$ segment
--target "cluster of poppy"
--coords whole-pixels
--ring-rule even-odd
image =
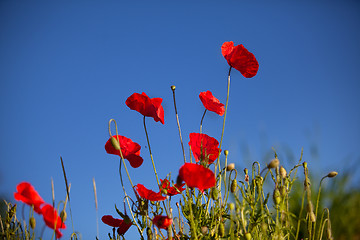
[[[160,188],[158,192],[153,191],[138,183],[135,187],[136,192],[142,199],[152,201],[161,201],[165,200],[167,196],[173,196],[182,192],[185,188],[182,187],[186,184],[189,188],[197,188],[201,191],[216,186],[216,179],[214,173],[208,168],[199,163],[212,164],[218,157],[221,150],[219,147],[219,142],[214,138],[202,133],[190,133],[190,137],[189,145],[197,163],[186,163],[180,168],[176,184],[172,187],[168,179],[161,180]],[[223,56],[227,61],[231,68],[237,69],[244,77],[249,78],[255,76],[258,70],[259,66],[257,61],[253,54],[248,51],[243,45],[234,46],[232,41],[223,43],[221,48]],[[141,146],[130,139],[119,135],[111,137],[105,144],[105,148],[107,153],[121,156],[129,161],[131,166],[135,168],[140,167],[143,162],[140,152]],[[128,97],[125,103],[129,108],[138,112],[145,117],[152,117],[156,122],[160,121],[164,125],[164,110],[161,104],[163,98],[150,98],[144,92],[141,94],[135,93]],[[224,105],[209,91],[199,93],[199,97],[206,110],[214,112],[220,116],[224,115],[225,111]],[[116,219],[106,214],[102,219],[104,223],[114,227],[118,227],[118,234],[124,234],[131,225],[130,219],[124,220]],[[153,223],[160,228],[166,228],[171,225],[172,220],[166,216],[154,216]]]
[[[42,215],[45,223],[49,228],[54,229],[56,234],[56,238],[61,238],[63,234],[59,230],[67,228],[58,214],[56,208],[49,204],[45,203],[45,202],[31,184],[27,182],[22,182],[16,186],[17,192],[14,193],[14,198],[19,201],[21,201],[26,204],[32,207],[36,213]]]

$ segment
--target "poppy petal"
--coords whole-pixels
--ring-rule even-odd
[[[199,97],[204,106],[207,110],[212,111],[216,113],[221,116],[223,115],[225,111],[224,104],[220,103],[220,101],[216,98],[213,95],[211,91],[207,91],[205,92],[201,92],[199,95]]]
[[[162,196],[160,191],[157,193],[153,191],[148,189],[141,184],[138,184],[135,186],[138,193],[140,197],[141,197],[150,201],[162,201],[166,199],[166,197]]]
[[[202,193],[204,189],[207,189],[215,186],[216,182],[215,175],[211,170],[200,165],[193,163],[186,163],[180,168],[179,173],[179,178],[183,181],[185,182],[188,187],[192,188],[197,187]]]

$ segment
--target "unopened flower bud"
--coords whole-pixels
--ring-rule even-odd
[[[280,192],[278,188],[275,188],[274,192],[273,193],[273,200],[275,204],[275,205],[279,205],[281,201],[281,197]]]
[[[285,179],[287,175],[287,173],[284,167],[282,166],[281,165],[279,172],[280,170],[280,175],[282,179]]]
[[[245,175],[248,175],[248,169],[246,167],[244,170]]]
[[[173,84],[171,87],[171,91],[172,89],[174,91],[176,88],[175,84],[174,86]]]
[[[270,169],[278,167],[280,163],[278,159],[276,158],[272,160],[267,166],[268,169]]]
[[[234,203],[230,203],[229,206],[230,210],[234,210],[235,208],[235,204]]]
[[[64,210],[62,210],[60,214],[60,218],[63,223],[66,221],[67,215],[66,211]]]
[[[235,164],[233,163],[231,163],[227,165],[226,169],[227,171],[231,171],[231,170],[235,169]]]
[[[208,227],[204,226],[202,226],[201,228],[201,232],[204,236],[205,235],[208,233]]]
[[[29,220],[29,224],[31,228],[31,229],[35,229],[36,225],[36,221],[34,217],[31,217]]]
[[[281,197],[285,197],[287,193],[287,190],[285,186],[280,186],[280,193]]]
[[[220,223],[219,228],[219,233],[220,237],[226,236],[225,235],[225,228],[224,223]]]
[[[219,190],[215,187],[211,189],[211,197],[214,201],[218,199],[219,195]]]
[[[250,231],[249,233],[248,231],[245,235],[245,239],[247,240],[251,240],[252,238]]]
[[[307,167],[307,162],[303,162],[303,166],[305,170]]]
[[[234,181],[233,179],[230,188],[231,186],[231,192],[234,193],[237,187],[237,182],[235,178]]]
[[[229,152],[228,150],[224,150],[225,157],[226,156],[228,156]]]
[[[330,172],[327,176],[327,177],[332,178],[338,175],[338,172],[334,171]]]
[[[168,191],[166,190],[168,189],[162,188],[161,191],[162,194],[165,195],[166,195]]]
[[[113,147],[117,150],[120,150],[120,145],[117,139],[116,140],[116,136],[115,138],[114,136],[110,138],[111,143]]]

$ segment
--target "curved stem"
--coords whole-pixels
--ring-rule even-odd
[[[328,176],[326,176],[322,178],[319,185],[319,189],[317,199],[315,211],[315,217],[316,221],[314,223],[314,232],[313,239],[315,239],[316,228],[317,216],[319,203],[320,199],[321,187],[322,181]]]
[[[186,163],[186,159],[183,143],[181,131],[179,119],[177,111],[175,96],[175,86],[173,89],[172,87],[173,97],[174,106],[176,117],[179,133],[180,140],[182,148],[183,155],[184,161],[184,163]]]
[[[201,119],[200,126],[200,135],[202,132],[202,126],[203,120],[207,111],[207,110],[206,108]]]
[[[217,159],[217,162],[215,166],[215,175],[216,173],[217,167],[219,166],[219,170],[220,172],[220,168],[219,163],[220,165],[220,159],[221,149],[223,138],[225,126],[226,117],[228,105],[229,96],[230,86],[230,75],[232,67],[230,66],[228,74],[227,94],[225,109],[223,121],[223,124],[221,138],[219,148],[219,155]]]
[[[160,184],[157,173],[155,165],[153,158],[151,149],[147,130],[146,128],[145,117],[144,115],[143,122],[145,131],[148,145],[148,149],[149,149],[150,156],[152,163],[153,167],[157,182],[158,186],[160,186]]]

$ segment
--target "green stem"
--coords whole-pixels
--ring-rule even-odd
[[[148,145],[148,149],[149,149],[150,156],[152,163],[154,171],[158,185],[160,188],[160,184],[156,169],[152,154],[152,153],[149,140],[148,134],[145,121],[145,117],[144,115],[143,122],[145,131]]]
[[[315,239],[316,228],[317,216],[319,203],[320,199],[321,187],[322,181],[328,176],[326,176],[322,178],[320,182],[318,194],[317,199],[315,211],[315,217],[316,221],[314,223],[314,232],[313,239]]]
[[[202,116],[200,124],[200,135],[202,132],[202,128],[203,120],[207,111],[207,110],[206,108]]]
[[[306,192],[305,190],[303,193],[301,207],[300,212],[298,218],[297,228],[296,235],[295,239],[298,239],[300,227],[301,217],[303,209],[305,196]]]

